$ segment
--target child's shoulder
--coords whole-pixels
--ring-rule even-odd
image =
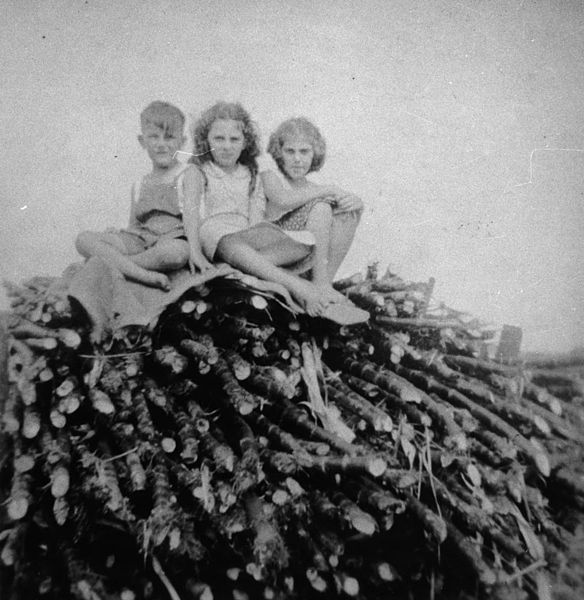
[[[278,172],[279,170],[277,165],[273,157],[268,153],[262,153],[256,158],[256,162],[258,167],[258,172],[261,173],[267,171],[271,171]]]

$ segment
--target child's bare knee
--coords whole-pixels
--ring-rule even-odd
[[[172,270],[181,268],[187,263],[189,256],[189,247],[187,243],[181,240],[173,240],[160,245],[158,249],[159,255],[159,259],[164,269]]]
[[[349,220],[357,222],[357,223],[360,222],[362,215],[363,210],[356,210],[349,212],[345,213],[341,213],[339,216]]]
[[[237,253],[237,248],[239,239],[237,234],[227,234],[221,238],[218,244],[216,249],[215,256],[220,258],[230,264]]]
[[[75,241],[75,245],[76,249],[80,254],[85,255],[88,251],[90,246],[94,244],[97,240],[97,233],[89,231],[85,231],[78,234]]]
[[[187,242],[180,241],[179,245],[177,246],[176,255],[176,264],[177,264],[176,268],[180,268],[185,265],[188,261],[190,257],[190,248]]]
[[[311,215],[320,215],[327,216],[333,214],[333,209],[331,205],[327,202],[317,202],[312,208],[310,212]]]
[[[82,243],[89,240],[95,239],[96,235],[95,232],[89,231],[83,231],[77,235],[76,242],[77,243]]]
[[[320,220],[331,219],[333,210],[330,204],[326,202],[316,202],[310,211],[309,218],[319,219]]]

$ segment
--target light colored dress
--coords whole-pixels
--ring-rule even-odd
[[[209,260],[213,260],[220,240],[226,235],[242,231],[256,225],[261,225],[282,231],[279,227],[265,218],[266,202],[259,174],[256,179],[255,184],[251,190],[251,173],[248,168],[239,163],[233,173],[227,173],[210,160],[199,167],[205,179],[204,193],[201,203],[201,224],[199,230],[199,237],[202,249]],[[289,235],[301,244],[314,245],[314,238],[300,237]]]
[[[205,180],[203,197],[201,203],[201,222],[199,232],[200,242],[205,255],[212,261],[218,244],[222,236],[244,230],[262,221],[265,210],[265,200],[258,177],[253,190],[250,190],[251,184],[251,173],[247,167],[239,164],[233,173],[227,173],[210,160],[199,167]]]

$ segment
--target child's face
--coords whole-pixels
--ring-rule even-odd
[[[171,129],[165,130],[154,125],[147,125],[142,129],[142,134],[138,136],[139,141],[141,145],[147,152],[154,166],[160,168],[168,168],[176,163],[176,153],[182,146],[184,142],[184,137],[181,132]]]
[[[242,127],[239,121],[228,119],[217,119],[213,123],[209,131],[207,139],[214,161],[217,165],[224,169],[233,169],[236,165],[239,158],[245,146],[245,139],[242,131]]]
[[[314,152],[311,142],[304,137],[298,137],[294,136],[285,138],[281,148],[283,170],[286,177],[292,181],[304,179],[308,173],[312,164]]]

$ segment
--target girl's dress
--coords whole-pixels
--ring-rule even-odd
[[[307,202],[303,205],[293,209],[274,221],[274,224],[287,231],[297,231],[306,230],[308,218],[314,206],[318,203],[330,204],[333,209],[334,209],[337,200],[333,197],[320,197]]]
[[[305,232],[308,218],[311,211],[317,203],[323,203],[330,204],[334,209],[336,201],[335,197],[320,197],[307,202],[300,206],[289,211],[285,209],[277,209],[267,202],[267,218],[276,225],[287,232]],[[290,182],[280,170],[276,163],[270,155],[262,155],[258,160],[260,172],[269,171],[273,172],[279,179],[283,187],[287,189],[292,189]]]
[[[209,161],[202,164],[200,168],[205,180],[205,187],[201,205],[201,223],[199,231],[200,242],[205,255],[212,261],[220,239],[226,235],[244,230],[259,224],[282,231],[274,224],[265,220],[266,203],[260,178],[257,177],[252,190],[250,170],[239,163],[233,173],[227,173],[213,162]],[[310,245],[314,244],[314,238],[304,238],[290,235],[298,242]]]
[[[162,182],[152,181],[147,175],[133,186],[133,195],[132,223],[129,228],[120,231],[121,235],[130,235],[140,240],[146,249],[153,247],[160,239],[186,239],[182,220],[183,204],[183,182],[185,171],[193,166],[184,163],[180,168],[171,182]]]

